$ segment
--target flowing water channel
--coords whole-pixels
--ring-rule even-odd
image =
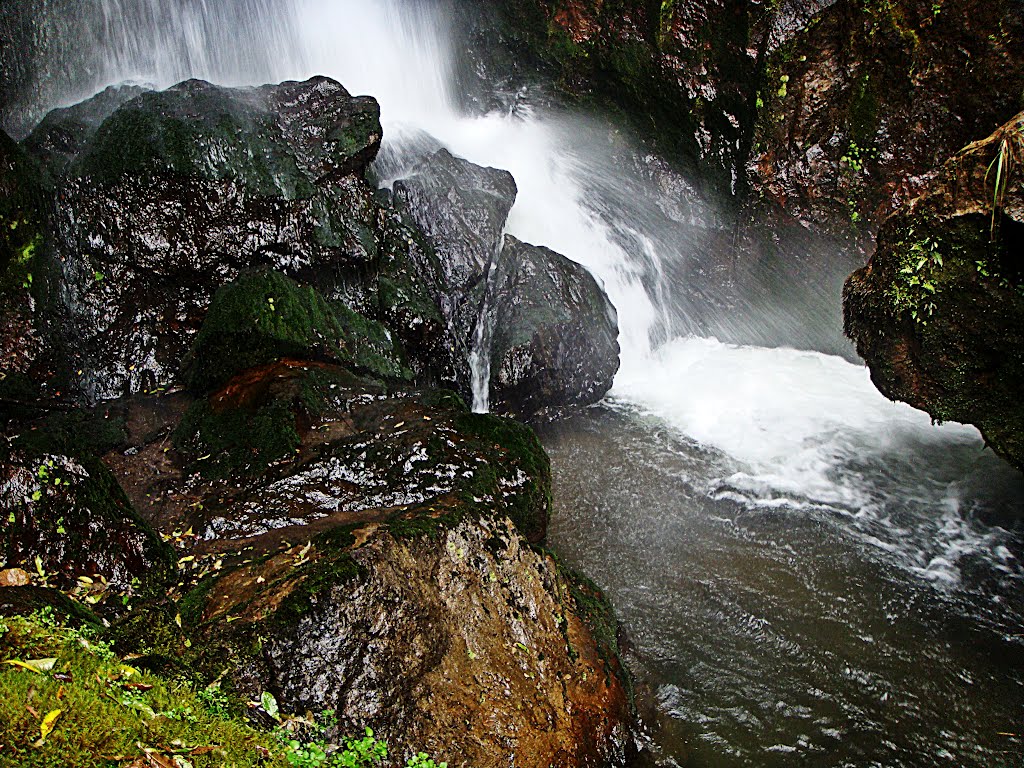
[[[166,86],[191,75],[227,84],[253,84],[325,73],[381,102],[385,136],[382,164],[392,173],[422,145],[442,145],[473,162],[511,170],[520,191],[507,230],[524,241],[548,246],[584,264],[602,281],[619,313],[622,366],[611,395],[600,406],[541,431],[554,463],[555,507],[549,543],[609,591],[631,639],[629,657],[642,682],[640,701],[651,725],[651,759],[668,766],[1012,766],[1024,764],[1024,481],[985,449],[973,427],[932,425],[926,415],[883,399],[841,339],[838,285],[853,263],[829,243],[800,243],[794,262],[825,263],[831,268],[785,275],[789,288],[765,298],[715,294],[716,245],[724,241],[720,216],[688,183],[600,120],[545,106],[521,92],[488,114],[462,112],[450,20],[440,4],[408,0],[90,0],[76,22],[50,19],[51,35],[76,52],[80,73],[51,97],[53,107],[125,79]]]

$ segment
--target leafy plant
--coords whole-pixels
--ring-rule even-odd
[[[905,255],[902,260],[899,272],[900,279],[896,281],[892,287],[892,296],[897,309],[909,312],[912,318],[923,326],[934,313],[937,307],[934,298],[940,288],[939,281],[939,272],[944,264],[941,241],[929,235],[919,238],[913,238],[915,231],[913,227],[906,232],[906,238],[912,238],[909,243],[902,241]]]
[[[986,185],[991,174],[993,178],[993,186],[991,212],[990,239],[995,240],[998,220],[998,211],[1002,209],[1011,176],[1024,160],[1024,118],[1007,127],[999,139],[995,156],[986,170],[985,179]]]

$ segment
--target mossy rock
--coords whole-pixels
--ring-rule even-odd
[[[870,367],[873,383],[888,397],[927,411],[936,420],[976,424],[990,446],[1018,469],[1024,469],[1024,407],[1019,396],[1024,389],[1024,268],[1019,257],[1024,247],[1024,182],[1018,169],[1006,168],[1000,194],[993,200],[993,168],[1005,151],[1018,152],[1024,147],[1024,116],[1023,112],[986,139],[971,144],[935,173],[927,192],[887,219],[879,233],[878,246],[869,264],[849,277],[844,288],[845,329]]]
[[[0,587],[0,616],[6,617],[19,616],[35,616],[49,623],[53,622],[62,625],[76,627],[87,626],[99,631],[102,627],[102,620],[83,604],[72,599],[57,589],[33,586]]]
[[[200,178],[212,181],[230,180],[259,195],[293,200],[310,198],[321,180],[363,171],[376,155],[382,135],[378,106],[372,98],[353,98],[340,84],[323,76],[301,83],[290,82],[258,88],[224,88],[193,79],[161,92],[145,92],[119,107],[102,125],[91,142],[71,165],[68,173],[100,183],[112,183],[124,178],[160,175]]]
[[[192,655],[191,642],[179,624],[180,620],[173,604],[153,601],[139,602],[133,606],[133,610],[121,616],[102,633],[102,639],[119,655],[133,657],[132,666],[168,676],[190,679],[195,675],[189,664]]]
[[[79,577],[106,581],[111,592],[144,591],[157,588],[171,575],[175,559],[173,552],[136,512],[112,473],[97,459],[86,454],[49,453],[36,446],[7,446],[0,453],[0,476],[6,490],[4,499],[0,501],[0,557],[10,566],[44,574],[51,585],[74,588]]]
[[[403,366],[401,355],[385,328],[337,302],[329,302],[310,286],[303,286],[278,272],[261,270],[244,273],[235,281],[218,289],[184,366],[186,382],[193,391],[203,393],[222,385],[241,371],[283,358],[333,361],[384,379],[407,378],[410,374]]]
[[[229,381],[224,388],[192,403],[173,434],[174,446],[185,456],[190,469],[209,477],[226,477],[234,473],[261,474],[274,462],[294,456],[302,442],[302,435],[326,410],[337,387],[357,386],[367,391],[382,391],[381,384],[358,377],[339,367],[294,360],[286,360],[251,369]]]
[[[61,177],[68,166],[89,144],[104,121],[122,105],[150,90],[136,85],[120,84],[111,86],[89,99],[69,107],[54,109],[45,116],[22,143],[23,148],[44,167],[54,179]]]
[[[466,413],[456,418],[455,424],[462,433],[478,438],[481,450],[496,450],[502,454],[499,467],[492,463],[481,468],[474,477],[473,485],[464,492],[467,500],[474,500],[480,493],[493,494],[493,486],[502,487],[504,480],[505,466],[513,466],[523,471],[532,481],[502,511],[531,542],[541,541],[546,533],[548,511],[551,505],[551,478],[550,459],[532,428],[514,420],[489,414]]]
[[[45,198],[44,193],[49,185],[48,179],[37,165],[7,134],[0,131],[0,273],[4,273],[13,264],[20,268],[18,275],[14,276],[20,280],[24,272],[31,271],[31,263],[42,245],[46,228]],[[5,292],[10,286],[1,286]]]
[[[127,429],[124,415],[116,407],[108,406],[91,409],[52,410],[33,421],[25,423],[12,438],[11,445],[35,455],[52,454],[85,455],[99,456],[124,445],[127,438]],[[32,394],[32,390],[27,390],[24,395]]]

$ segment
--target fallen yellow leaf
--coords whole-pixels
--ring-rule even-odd
[[[40,725],[40,732],[41,736],[40,741],[44,741],[47,737],[54,729],[56,721],[62,713],[63,710],[58,709],[50,712],[44,717]]]
[[[19,660],[7,660],[2,663],[17,666],[39,674],[42,674],[51,670],[56,662],[56,658],[47,658],[41,659],[23,661]]]

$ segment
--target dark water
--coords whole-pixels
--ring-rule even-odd
[[[1024,764],[1024,603],[1019,572],[1003,562],[1023,554],[1019,535],[972,520],[978,549],[959,558],[960,584],[931,581],[912,568],[916,542],[871,542],[847,517],[822,510],[766,509],[710,496],[702,480],[719,458],[647,417],[601,409],[544,430],[543,440],[551,456],[555,481],[555,507],[549,541],[568,561],[589,573],[611,596],[633,646],[633,664],[647,687],[646,704],[661,765],[707,766],[1016,766]],[[1006,503],[999,493],[988,501]]]

